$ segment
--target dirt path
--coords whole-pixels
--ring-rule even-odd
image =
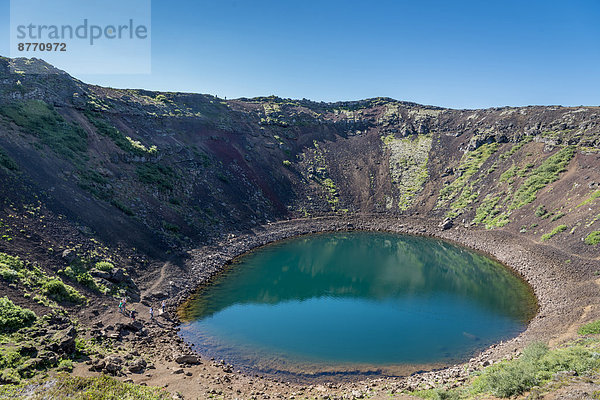
[[[143,291],[142,292],[142,297],[146,297],[152,294],[155,289],[156,289],[164,282],[167,268],[168,268],[172,267],[172,262],[168,261],[163,264],[163,265],[160,270],[160,274],[158,279],[147,289]]]

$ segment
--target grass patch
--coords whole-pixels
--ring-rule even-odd
[[[23,102],[15,102],[0,107],[0,114],[13,122],[20,127],[26,132],[34,135],[39,138],[42,143],[50,148],[56,153],[68,159],[77,164],[81,164],[87,160],[87,133],[80,127],[67,122],[61,115],[57,113],[54,107],[40,100],[30,100]]]
[[[37,318],[34,312],[16,305],[6,296],[1,298],[0,299],[0,332],[4,333],[11,332],[18,330],[33,323]]]
[[[476,211],[476,215],[473,221],[476,224],[484,223],[487,229],[491,229],[504,226],[510,222],[509,217],[506,213],[502,212],[502,205],[500,204],[501,196],[494,196],[488,195],[482,202]]]
[[[479,193],[473,190],[476,181],[469,184],[470,179],[476,174],[491,155],[497,151],[498,147],[496,142],[491,144],[483,144],[478,149],[466,153],[457,169],[459,176],[451,183],[440,190],[440,194],[438,202],[438,208],[452,200],[453,202],[446,216],[452,218],[461,214],[468,205],[477,200]]]
[[[549,233],[542,235],[541,239],[542,241],[546,241],[548,240],[557,234],[564,231],[568,229],[567,225],[560,225],[556,227]]]
[[[158,186],[159,189],[165,191],[174,189],[173,182],[176,177],[176,175],[172,168],[160,164],[152,163],[144,163],[136,167],[136,172],[140,181],[144,183]]]
[[[474,393],[490,393],[495,396],[504,398],[519,395],[536,386],[542,385],[551,380],[555,373],[561,371],[575,371],[578,376],[600,367],[600,360],[592,350],[580,344],[558,349],[550,350],[545,344],[535,343],[525,348],[522,355],[517,360],[503,361],[484,370],[482,374],[474,380],[472,388]]]
[[[80,294],[79,292],[69,285],[64,284],[59,278],[55,278],[48,281],[44,284],[42,288],[42,292],[47,296],[59,302],[81,303],[85,302],[85,297]]]
[[[36,293],[33,299],[37,299],[40,303],[45,304],[48,302],[46,296],[60,302],[65,301],[76,303],[84,303],[86,300],[85,296],[81,295],[77,290],[70,286],[65,284],[58,277],[51,277],[44,273],[37,265],[26,263],[19,258],[8,255],[4,253],[0,253],[0,276],[4,280],[11,282],[17,282]]]
[[[90,377],[86,378],[67,375],[63,373],[55,377],[37,381],[24,382],[18,385],[8,385],[0,386],[0,398],[58,399],[67,398],[75,400],[123,400],[167,400],[172,398],[172,394],[162,388],[155,388],[120,382],[116,379],[104,375],[97,377]]]
[[[582,335],[599,334],[600,334],[600,320],[599,320],[585,324],[578,329],[578,334]]]
[[[576,209],[586,205],[592,202],[596,199],[600,197],[600,190],[598,190],[589,195],[591,196],[579,204],[575,207]]]
[[[570,161],[573,157],[575,153],[575,146],[567,146],[555,154],[549,157],[538,167],[529,173],[529,177],[526,179],[515,193],[512,203],[509,208],[513,210],[535,201],[538,192],[549,184],[558,180],[561,173],[565,171]]]
[[[589,234],[588,234],[584,240],[584,242],[588,245],[595,245],[600,243],[600,231],[594,231]]]

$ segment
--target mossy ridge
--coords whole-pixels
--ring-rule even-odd
[[[401,211],[407,210],[414,202],[417,196],[422,190],[429,176],[428,171],[428,163],[429,155],[432,145],[432,137],[429,135],[419,135],[412,138],[403,138],[397,139],[392,136],[387,136],[381,138],[385,148],[389,149],[390,153],[389,160],[390,173],[392,184],[399,190],[398,207]],[[385,206],[391,208],[391,203]]]

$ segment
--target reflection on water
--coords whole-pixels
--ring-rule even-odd
[[[525,284],[496,262],[481,255],[439,240],[383,233],[354,232],[316,235],[298,238],[267,246],[241,258],[234,267],[201,293],[185,310],[190,321],[182,326],[182,336],[206,352],[233,362],[273,369],[293,370],[292,364],[336,365],[379,365],[448,362],[467,357],[496,341],[519,334],[535,311],[535,300]]]

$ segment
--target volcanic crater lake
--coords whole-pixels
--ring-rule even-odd
[[[514,337],[524,330],[536,311],[537,303],[529,286],[501,264],[476,252],[436,239],[388,233],[347,232],[318,234],[289,239],[262,247],[239,258],[209,285],[201,289],[181,311],[185,321],[181,327],[180,335],[202,353],[233,363],[238,367],[266,372],[310,373],[314,374],[356,371],[386,371],[390,373],[402,373],[402,366],[438,366],[465,360],[496,342]]]

